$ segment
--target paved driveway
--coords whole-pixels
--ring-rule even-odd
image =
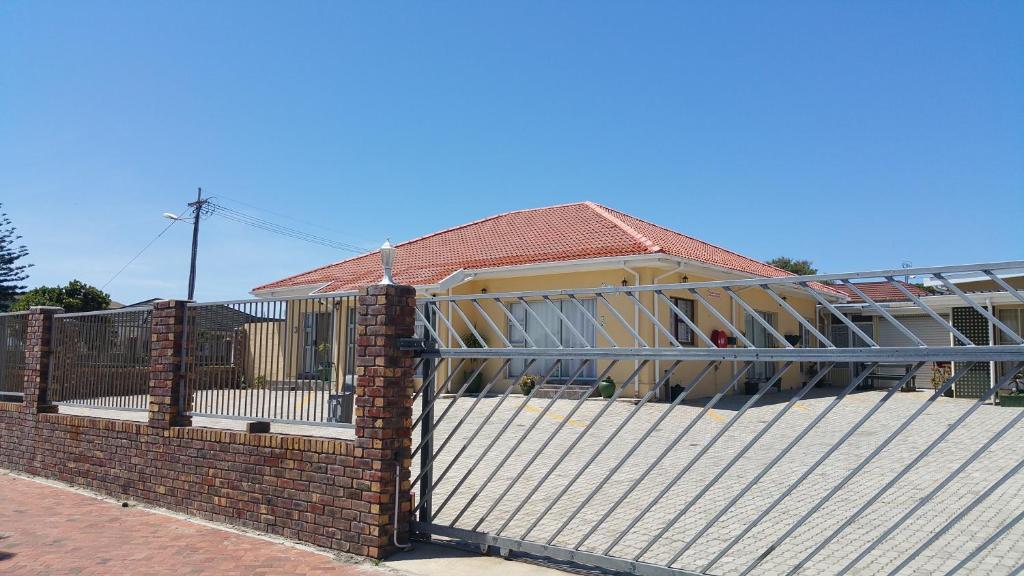
[[[34,481],[0,473],[0,575],[37,575],[231,575],[261,576],[282,575],[381,576],[394,573],[370,567],[344,564],[324,554],[137,508],[122,508],[119,504]]]
[[[789,396],[776,394],[746,413],[644,516],[638,514],[726,426],[747,396],[729,397],[707,415],[659,461],[659,454],[699,412],[704,403],[680,406],[672,412],[628,460],[625,455],[667,406],[659,403],[642,407],[600,454],[597,450],[635,408],[631,402],[616,402],[585,435],[584,431],[605,403],[591,399],[572,415],[575,402],[558,400],[544,413],[548,400],[534,400],[509,424],[523,397],[513,394],[501,406],[496,398],[484,398],[468,416],[465,411],[474,399],[461,399],[440,425],[436,442],[439,446],[461,419],[466,419],[435,463],[435,478],[452,465],[433,496],[438,522],[520,538],[539,517],[526,539],[575,548],[591,532],[579,549],[600,552],[611,546],[610,555],[662,564],[674,556],[830,403],[836,390],[825,389],[798,403],[729,471],[712,483],[715,475],[781,410]],[[1020,409],[983,406],[810,562],[801,574],[835,573],[1007,423]],[[768,555],[755,574],[785,574],[962,414],[974,401],[941,398],[837,494],[824,500],[820,510]],[[922,404],[928,393],[897,393],[858,431],[715,564],[711,574],[736,574],[762,553]],[[884,395],[880,391],[852,394],[815,427],[676,561],[674,567],[700,570],[805,471]],[[884,574],[892,569],[1008,470],[1024,458],[1024,425],[1017,425],[855,567],[851,574]],[[944,573],[1024,508],[1024,474],[1015,474],[900,573],[925,574]],[[971,574],[1007,574],[1024,563],[1024,522],[1019,523],[967,566]],[[554,499],[594,453],[598,457],[558,500]],[[647,549],[649,542],[694,498],[693,506]],[[465,443],[493,408],[495,413],[471,444]],[[574,440],[578,444],[559,465],[557,460]],[[439,415],[451,400],[441,399],[436,407]],[[625,499],[605,516],[622,495]],[[546,448],[545,443],[562,426]]]

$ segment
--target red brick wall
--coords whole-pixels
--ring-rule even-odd
[[[351,440],[322,439],[183,427],[162,430],[142,423],[57,414],[25,414],[20,404],[0,403],[0,466],[89,488],[100,492],[339,550],[379,558],[386,547],[374,533],[381,530],[371,509],[378,495],[372,491],[367,461]]]
[[[29,345],[25,403],[0,403],[0,467],[75,484],[118,497],[151,504],[216,521],[226,522],[342,551],[381,559],[393,550],[396,481],[409,493],[412,355],[398,349],[398,338],[412,335],[414,295],[410,287],[369,287],[360,298],[356,440],[328,439],[195,428],[178,411],[175,390],[185,382],[180,373],[182,303],[159,304],[154,310],[149,423],[141,423],[53,413],[46,404],[36,405],[36,391],[43,391],[49,351],[45,345],[49,327],[48,312],[34,313],[29,329],[38,341]],[[400,503],[400,541],[405,539],[411,505],[408,495]]]

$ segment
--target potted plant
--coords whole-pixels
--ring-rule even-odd
[[[674,402],[680,395],[684,393],[686,388],[684,386],[677,384],[670,386],[670,402]]]
[[[1011,387],[1009,391],[1001,393],[999,397],[1000,402],[1000,406],[1009,407],[1024,407],[1024,371],[1020,371],[1014,376],[1011,382]]]
[[[536,376],[527,374],[521,378],[519,385],[521,391],[523,395],[527,395],[531,394],[533,390],[536,386],[537,380]]]
[[[316,371],[316,379],[326,384],[330,384],[333,362],[330,360],[331,356],[331,349],[329,344],[325,343],[320,343],[316,348],[318,358],[326,358],[326,360],[319,362]]]
[[[612,377],[608,376],[601,381],[598,387],[599,392],[603,398],[608,399],[612,398],[616,389],[616,383]]]
[[[802,367],[804,376],[804,383],[808,382],[816,375],[820,368],[817,362],[808,362],[806,363],[802,363]],[[829,386],[826,381],[828,377],[822,377],[814,386],[820,388]]]
[[[936,362],[933,366],[931,380],[931,385],[934,390],[938,390],[952,375],[952,368],[949,362]],[[952,391],[948,389],[945,395],[950,396]]]

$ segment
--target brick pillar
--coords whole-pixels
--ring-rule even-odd
[[[54,314],[62,313],[63,309],[59,307],[41,306],[30,308],[26,330],[23,409],[29,413],[56,412],[56,407],[50,404],[47,390],[51,357],[51,334]]]
[[[356,372],[357,376],[355,415],[357,457],[368,463],[363,472],[363,501],[370,503],[369,512],[360,512],[359,529],[354,522],[352,528],[363,533],[359,543],[366,545],[368,556],[381,558],[395,551],[393,526],[394,521],[396,482],[401,482],[401,500],[399,504],[398,539],[402,544],[408,541],[411,505],[410,492],[411,435],[414,354],[410,351],[399,350],[399,339],[413,337],[415,318],[415,290],[411,286],[377,285],[363,289],[358,299]],[[396,477],[396,463],[400,467]]]
[[[186,404],[183,413],[181,402],[182,389],[187,385],[184,376],[182,366],[186,301],[165,300],[154,303],[152,317],[149,388],[149,425],[154,428],[167,429],[173,426],[191,426],[191,419],[186,414],[191,408],[191,394],[185,397]]]

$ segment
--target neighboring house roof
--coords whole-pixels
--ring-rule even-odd
[[[130,307],[150,306],[157,302],[165,299],[161,298],[151,298],[148,299],[125,305],[122,307],[132,308]]]
[[[885,281],[877,281],[875,282],[856,282],[856,287],[869,298],[876,302],[887,302],[910,301],[898,288]],[[861,303],[865,301],[846,285],[833,285],[829,287],[840,290],[850,298],[849,303]],[[901,281],[896,281],[912,294],[919,297],[928,296],[932,294],[919,286]]]
[[[200,308],[201,312],[197,313],[194,318],[200,331],[227,332],[241,328],[250,323],[262,322],[281,321],[281,319],[254,315],[227,305],[208,305]]]
[[[398,283],[420,286],[435,285],[457,271],[608,257],[664,254],[760,277],[791,276],[789,272],[592,202],[569,204],[507,212],[451,228],[396,245],[394,277]],[[301,286],[321,286],[317,291],[322,293],[348,291],[378,282],[382,274],[379,255],[376,251],[256,287],[254,292]]]

